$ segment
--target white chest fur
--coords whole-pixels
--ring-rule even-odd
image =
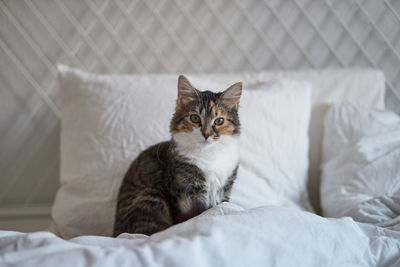
[[[207,198],[208,205],[215,205],[222,201],[223,196],[220,190],[225,184],[237,165],[239,160],[238,147],[238,137],[226,136],[221,136],[220,140],[217,141],[210,144],[201,144],[190,138],[190,134],[183,133],[185,134],[177,133],[179,134],[174,134],[173,138],[177,145],[178,154],[179,153],[187,158],[194,164],[202,170],[205,175],[208,195]]]

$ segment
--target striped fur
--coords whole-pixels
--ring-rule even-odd
[[[236,175],[238,164],[237,140],[240,132],[240,125],[237,111],[241,92],[241,83],[236,84],[221,93],[203,92],[196,90],[185,77],[180,76],[178,83],[178,96],[175,114],[171,120],[170,129],[172,137],[170,141],[157,144],[143,151],[134,161],[127,172],[120,188],[114,227],[114,237],[124,232],[150,235],[191,218],[222,201],[229,201],[230,194]],[[199,116],[194,121],[192,115]]]

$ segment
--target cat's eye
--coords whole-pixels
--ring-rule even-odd
[[[190,118],[191,122],[196,123],[200,123],[200,121],[201,121],[199,116],[194,114],[190,116]]]
[[[224,118],[217,118],[216,120],[215,118],[214,124],[217,125],[222,125],[224,122]]]

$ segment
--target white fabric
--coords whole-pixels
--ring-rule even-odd
[[[27,234],[12,232],[0,232],[0,266],[39,266],[43,267],[84,266],[105,266],[110,267],[119,266],[240,266],[342,266],[400,266],[400,233],[383,228],[355,222],[351,218],[331,219],[323,218],[313,214],[295,209],[279,207],[264,207],[245,211],[231,203],[224,203],[188,221],[151,236],[121,234],[119,238],[92,236],[80,236],[67,241],[59,238],[48,232],[40,232]]]
[[[351,216],[355,221],[373,224],[384,227],[390,229],[400,231],[400,196],[382,196],[380,197],[374,197],[360,203],[356,204],[353,208],[346,212],[346,216]]]
[[[310,88],[308,84],[283,79],[281,82],[267,84],[256,89],[244,88],[240,109],[241,130],[240,163],[236,181],[232,191],[231,201],[246,208],[268,205],[295,206],[308,210],[312,210],[308,198],[307,190],[308,152],[308,130],[311,107]]]
[[[96,75],[60,66],[60,77],[62,104],[61,163],[61,188],[57,194],[52,214],[57,231],[65,238],[86,234],[97,235],[108,235],[112,233],[118,188],[125,173],[132,161],[142,150],[155,143],[170,139],[169,124],[175,106],[177,79],[177,75]],[[232,194],[232,202],[247,208],[255,207],[267,204],[272,205],[295,206],[310,210],[306,187],[308,164],[308,126],[311,107],[310,98],[310,87],[308,83],[289,80],[283,80],[263,85],[259,84],[257,89],[250,89],[245,79],[240,106],[240,115],[242,126],[240,157],[241,165]],[[238,80],[231,80],[229,84],[217,85],[209,79],[188,76],[190,81],[200,90],[209,89],[221,91]]]
[[[323,147],[323,156],[321,194],[321,201],[324,215],[332,217],[350,216],[359,221],[374,223],[384,223],[400,216],[400,117],[391,112],[369,108],[361,105],[344,103],[333,105],[326,116],[325,123],[325,133]]]

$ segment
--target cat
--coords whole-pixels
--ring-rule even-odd
[[[178,79],[178,94],[175,111],[170,124],[171,140],[154,145],[142,152],[134,161],[127,172],[120,187],[114,226],[114,237],[125,232],[149,235],[163,230],[173,225],[189,219],[201,213],[207,209],[229,199],[239,164],[238,143],[240,131],[240,125],[238,113],[239,102],[242,90],[242,83],[235,83],[223,92],[200,91],[194,88],[185,76],[181,75]]]

